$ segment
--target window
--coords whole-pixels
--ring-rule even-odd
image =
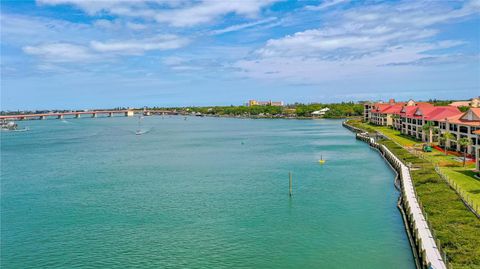
[[[468,133],[468,127],[466,126],[460,126],[459,129],[460,132],[463,133]]]

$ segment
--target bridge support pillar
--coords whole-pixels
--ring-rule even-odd
[[[96,118],[97,116],[96,112],[95,114],[94,112],[92,115],[92,118]]]
[[[108,117],[113,117],[113,112],[109,112],[111,113],[108,113]]]
[[[129,110],[125,112],[125,116],[128,117],[134,116],[134,111],[133,110]]]
[[[40,116],[40,120],[45,120],[46,118],[46,116]]]
[[[57,119],[63,119],[64,117],[64,115],[58,115]]]
[[[75,114],[75,118],[80,118],[82,116],[79,114]]]

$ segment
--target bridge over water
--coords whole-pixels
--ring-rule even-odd
[[[146,116],[149,116],[155,114],[168,115],[177,114],[176,112],[164,110],[135,110],[132,109],[128,110],[99,110],[71,112],[59,112],[47,113],[27,114],[5,115],[0,115],[0,120],[18,120],[39,119],[44,120],[42,119],[53,118],[62,119],[68,116],[72,116],[75,118],[79,118],[83,116],[89,116],[95,118],[99,115],[105,115],[108,117],[112,117],[115,115],[122,115],[128,117],[134,116],[136,112],[137,113],[141,113]]]

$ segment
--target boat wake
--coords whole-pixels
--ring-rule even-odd
[[[27,127],[20,129],[10,129],[12,130],[6,129],[1,129],[2,132],[25,132],[31,130]]]
[[[134,133],[137,135],[142,135],[150,132],[150,129],[146,130],[138,130]]]

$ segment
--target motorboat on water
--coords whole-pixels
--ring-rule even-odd
[[[17,124],[13,121],[3,121],[0,123],[1,127],[1,130],[4,131],[20,132],[24,132],[29,130],[29,128],[27,127],[20,129],[19,129]]]

